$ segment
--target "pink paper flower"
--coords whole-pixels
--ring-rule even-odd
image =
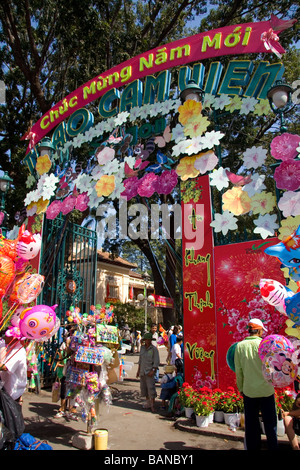
[[[137,176],[133,176],[123,181],[123,186],[124,184],[125,189],[120,195],[128,201],[129,200],[138,195],[138,187],[140,183],[140,181],[138,177]]]
[[[279,167],[276,168],[274,174],[274,178],[276,182],[277,189],[283,189],[291,191],[295,191],[300,188],[300,160],[288,160],[282,162]]]
[[[300,141],[300,136],[295,134],[285,133],[276,137],[272,141],[270,147],[271,152],[272,156],[276,159],[281,159],[279,160],[285,161],[293,159],[297,156],[297,150],[296,150],[299,145]]]
[[[66,197],[62,203],[62,206],[61,211],[63,215],[65,215],[72,211],[74,209],[76,201],[76,197],[72,195]]]
[[[78,195],[76,201],[75,205],[75,209],[76,209],[82,212],[86,210],[88,207],[89,198],[86,192]]]
[[[46,218],[49,219],[53,220],[54,219],[58,216],[62,209],[62,201],[58,200],[54,200],[48,207],[46,211]]]
[[[147,174],[143,176],[140,180],[140,182],[138,188],[138,194],[142,197],[151,197],[157,189],[159,178],[159,176],[153,173],[147,173]]]
[[[175,170],[166,170],[164,171],[163,171],[159,178],[157,185],[157,192],[160,194],[170,194],[177,184],[178,178],[177,174]]]

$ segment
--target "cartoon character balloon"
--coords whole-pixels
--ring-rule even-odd
[[[289,339],[282,335],[278,335],[268,335],[261,341],[258,350],[258,354],[262,361],[266,355],[272,353],[282,352],[286,352],[293,353],[294,349],[293,345]]]
[[[261,279],[259,285],[261,294],[263,299],[268,303],[273,306],[279,311],[284,314],[286,314],[285,303],[286,298],[293,295],[293,293],[285,288],[282,284],[277,281],[270,279]]]
[[[264,250],[266,254],[273,256],[279,259],[282,263],[284,267],[288,267],[289,271],[289,275],[292,280],[297,283],[300,289],[300,224],[295,232],[281,242],[275,245],[268,247]]]
[[[290,319],[291,320],[297,325],[300,325],[300,292],[298,292],[290,298],[285,299],[285,303],[286,313]]]
[[[288,351],[278,351],[274,352],[271,352],[266,355],[263,360],[262,370],[264,378],[269,382],[275,387],[283,388],[288,386],[296,379],[298,367],[298,364],[293,360],[292,353]]]
[[[57,305],[50,307],[46,305],[38,305],[24,310],[20,317],[19,327],[22,334],[24,337],[34,340],[40,340],[50,334],[54,328],[56,324],[56,318],[55,309]]]
[[[42,291],[44,285],[44,281],[45,277],[39,274],[30,274],[29,276],[24,278],[18,286],[16,295],[19,303],[23,304],[27,304],[35,300]]]

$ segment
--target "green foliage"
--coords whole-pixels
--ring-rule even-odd
[[[136,307],[130,303],[123,303],[119,302],[114,305],[114,315],[119,326],[123,326],[126,322],[130,328],[134,327],[138,330],[143,331],[144,329],[145,312],[144,308]],[[150,318],[147,318],[148,322],[149,327],[151,322]]]

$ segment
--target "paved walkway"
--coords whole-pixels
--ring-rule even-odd
[[[140,450],[184,452],[206,450],[243,450],[244,431],[240,430],[233,432],[224,424],[213,423],[206,428],[198,428],[193,420],[182,417],[178,419],[167,417],[165,412],[159,409],[159,399],[157,413],[152,413],[142,407],[144,401],[140,398],[139,387],[139,381],[136,377],[138,355],[126,355],[126,361],[133,363],[132,370],[128,371],[128,377],[123,381],[112,385],[113,402],[109,407],[102,403],[100,407],[100,418],[97,428],[103,428],[108,430],[108,451]],[[65,417],[59,418],[54,417],[59,407],[59,403],[51,403],[51,391],[43,389],[40,394],[26,392],[23,396],[23,411],[26,427],[25,432],[28,432],[38,439],[47,440],[54,450],[78,450],[72,443],[74,435],[86,432],[86,424],[80,419],[76,421]],[[160,348],[161,363],[160,372],[163,373],[163,367],[166,357],[166,348]],[[285,436],[280,442],[280,450],[291,450]],[[157,385],[158,397],[160,392],[160,386]]]

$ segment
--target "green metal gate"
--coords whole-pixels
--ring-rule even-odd
[[[45,275],[45,281],[43,290],[39,299],[39,304],[53,305],[58,304],[56,311],[57,316],[61,319],[61,325],[63,325],[66,319],[66,313],[71,306],[79,307],[81,313],[88,313],[91,305],[95,305],[96,285],[97,241],[97,235],[95,231],[86,228],[70,222],[67,218],[57,218],[53,220],[45,219],[43,233],[42,253],[40,269],[40,274]]]

